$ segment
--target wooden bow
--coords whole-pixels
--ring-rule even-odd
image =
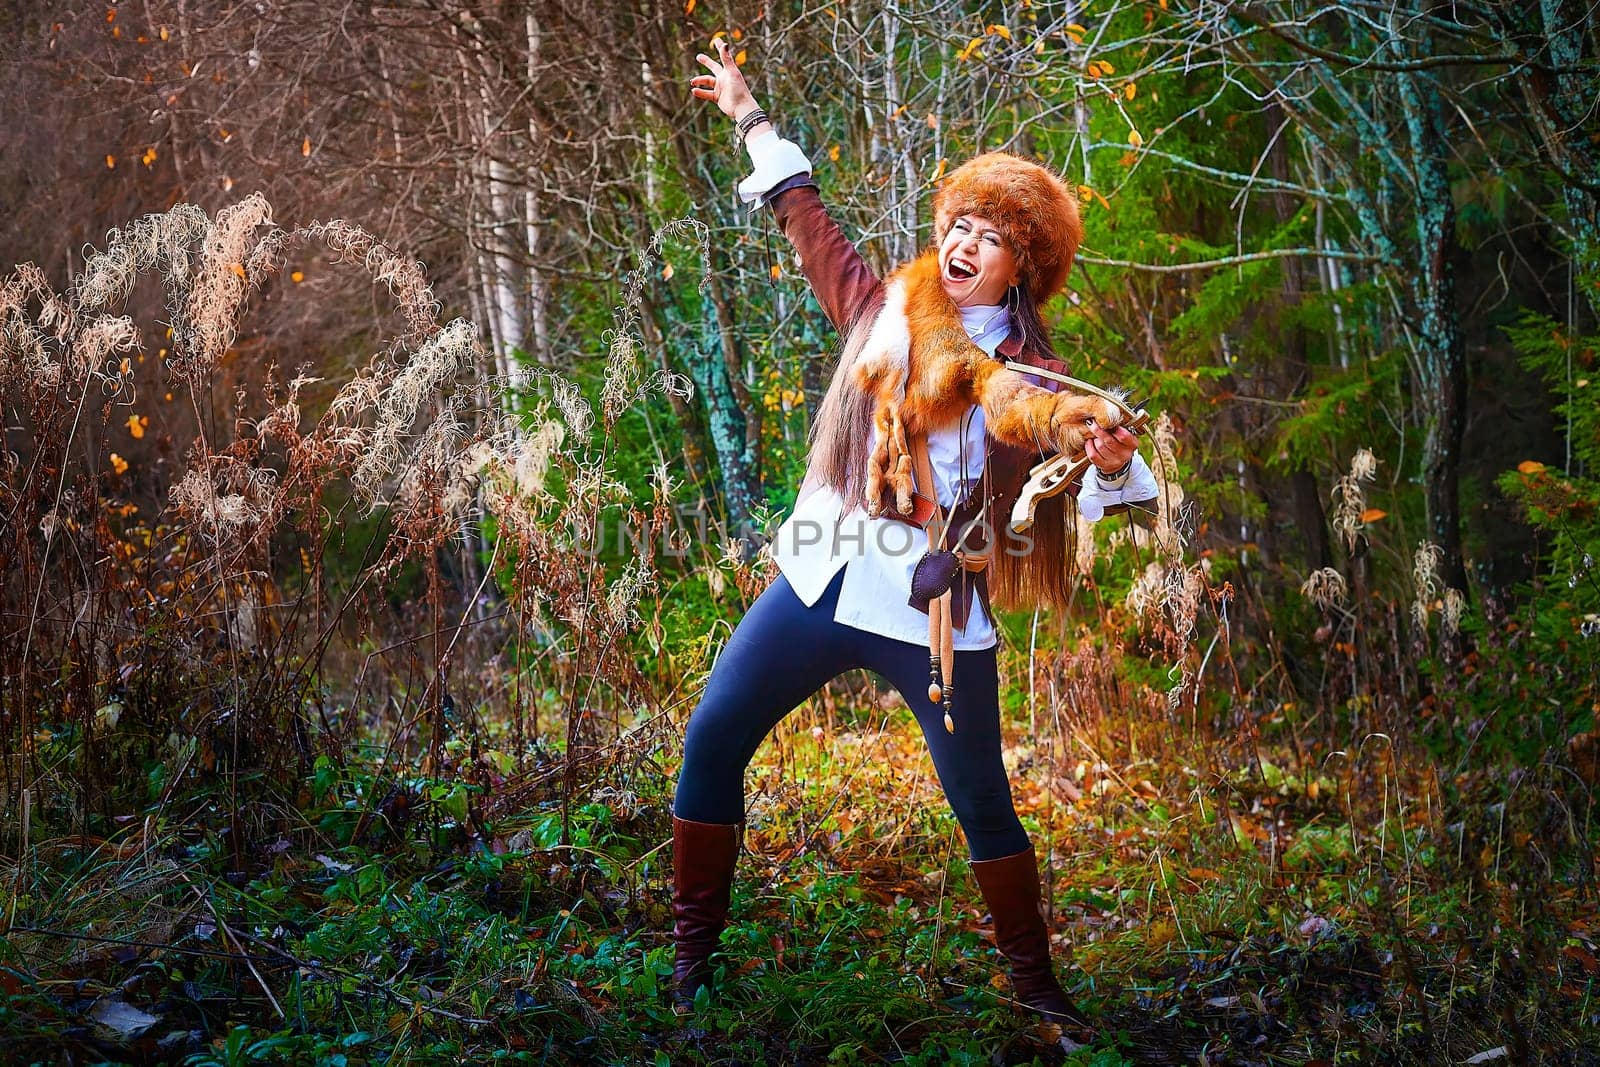
[[[1092,460],[1085,453],[1075,456],[1060,454],[1043,461],[1033,467],[1013,507],[1009,525],[1014,534],[1026,533],[1034,525],[1036,509],[1040,501],[1061,494],[1092,465]],[[1008,360],[1007,368],[1019,373],[1048,378],[1070,388],[1095,395],[1116,405],[1126,415],[1124,425],[1131,431],[1137,433],[1149,423],[1149,416],[1142,406],[1133,409],[1120,397],[1084,381],[1044,369]]]

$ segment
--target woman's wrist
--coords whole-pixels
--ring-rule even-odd
[[[1106,471],[1097,467],[1097,477],[1103,481],[1118,481],[1126,477],[1132,470],[1134,459],[1131,455],[1124,464],[1114,471]]]

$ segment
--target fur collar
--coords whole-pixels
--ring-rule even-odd
[[[957,420],[974,401],[963,370],[974,362],[991,358],[968,337],[958,309],[942,286],[937,249],[931,248],[899,267],[885,281],[885,303],[865,340],[854,368],[857,384],[871,396],[897,403],[905,434],[923,433]]]

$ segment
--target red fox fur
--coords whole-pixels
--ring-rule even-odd
[[[881,515],[886,487],[893,491],[895,506],[902,515],[911,513],[913,480],[907,437],[955,422],[972,403],[982,406],[989,435],[1016,446],[1075,454],[1082,453],[1089,423],[1112,429],[1124,419],[1120,408],[1103,398],[1051,391],[1032,384],[975,345],[964,330],[957,307],[942,288],[937,249],[931,249],[895,270],[886,281],[885,305],[868,334],[853,368],[857,383],[873,400],[878,439],[869,459],[866,494],[869,512]]]

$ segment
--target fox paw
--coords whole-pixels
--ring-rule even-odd
[[[1051,435],[1057,451],[1075,454],[1083,453],[1090,428],[1113,429],[1125,423],[1126,417],[1121,407],[1109,400],[1094,396],[1060,395],[1051,422]]]

